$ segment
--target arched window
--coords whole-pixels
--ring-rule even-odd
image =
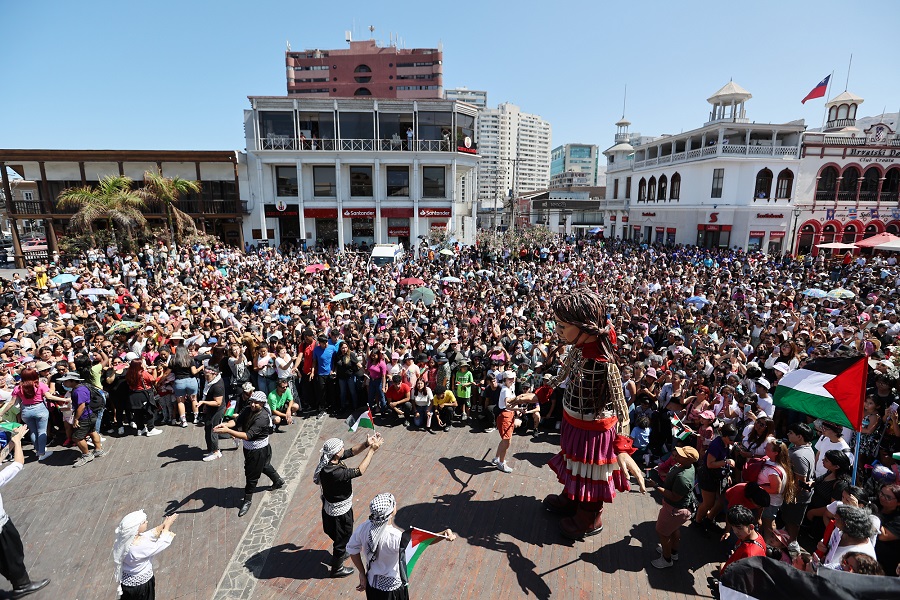
[[[829,200],[834,200],[836,191],[838,174],[837,168],[833,166],[827,166],[820,172],[817,184],[815,199],[820,201]]]
[[[856,117],[857,109],[857,105],[856,104],[852,104],[850,105],[849,118],[851,119],[855,119]]]
[[[355,76],[355,81],[358,83],[368,83],[371,79],[371,75],[364,75],[371,72],[371,68],[364,64],[361,64],[355,68],[354,73],[363,74]]]
[[[362,87],[356,90],[354,94],[356,96],[372,96],[371,92],[368,88]]]
[[[648,192],[647,201],[651,202],[656,200],[656,177],[651,177],[648,182]]]
[[[823,229],[822,243],[830,243],[834,242],[837,232],[835,226],[832,224],[826,224]]]
[[[873,223],[871,223],[866,226],[864,230],[863,239],[871,237],[878,233],[878,227]]]
[[[856,242],[857,230],[856,226],[852,224],[845,225],[842,242],[846,244],[851,244]]]
[[[898,193],[900,193],[900,167],[891,167],[885,174],[885,181],[883,182],[880,197],[880,202],[897,203],[900,198],[898,198]]]
[[[779,173],[777,181],[775,198],[782,199],[791,197],[794,177],[793,172],[789,169],[784,169]]]
[[[812,251],[815,235],[815,227],[810,224],[806,224],[801,229],[798,238],[798,246],[797,253],[801,255],[807,255]]]
[[[895,235],[900,235],[900,225],[896,221],[889,223],[886,227],[886,232]]]
[[[667,195],[668,181],[666,175],[661,175],[659,179],[658,186],[658,191],[657,196],[660,201],[666,200]]]
[[[865,202],[875,201],[877,198],[877,193],[880,176],[880,170],[876,167],[869,167],[864,174],[862,183],[860,189],[860,193],[859,200]]]
[[[838,109],[837,116],[838,120],[847,118],[849,111],[849,106],[845,104],[841,104]]]
[[[844,169],[842,176],[839,193],[838,197],[839,201],[855,201],[860,177],[860,171],[856,166],[851,166]]]
[[[833,106],[829,109],[829,113],[828,120],[832,121],[836,119],[837,111],[837,106]]]
[[[669,196],[671,200],[680,200],[680,190],[681,178],[680,174],[676,172],[672,175],[671,182],[671,187]]]
[[[757,172],[754,196],[755,198],[766,199],[770,198],[773,175],[772,171],[767,168],[765,168]]]
[[[638,201],[643,202],[647,200],[647,184],[645,179],[641,178],[639,182],[638,189]]]

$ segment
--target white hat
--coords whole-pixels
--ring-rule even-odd
[[[511,371],[507,371],[503,373],[503,378],[504,380],[511,379],[516,379],[516,375],[515,372]]]
[[[761,377],[761,378],[757,379],[756,381],[756,385],[764,388],[767,390],[771,389],[771,385],[767,379]]]
[[[130,352],[125,355],[125,360],[129,361],[133,361],[141,359],[139,355],[133,352]]]

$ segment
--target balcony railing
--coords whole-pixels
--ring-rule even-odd
[[[815,201],[834,201],[836,197],[836,190],[817,190],[815,193]]]
[[[799,146],[791,146],[749,145],[739,144],[714,144],[703,147],[643,160],[634,160],[634,170],[649,168],[662,164],[675,164],[715,156],[733,156],[740,155],[758,157],[767,156],[786,157],[799,157]]]
[[[42,214],[43,212],[40,201],[13,200],[12,205],[13,212],[17,214]]]
[[[376,151],[389,152],[393,151],[448,152],[453,148],[452,141],[448,139],[436,140],[414,140],[410,141],[405,138],[397,137],[386,139],[298,139],[285,136],[268,136],[264,138],[259,138],[257,147],[262,150],[311,151],[336,151],[367,152]]]
[[[182,200],[176,205],[179,209],[187,214],[201,216],[215,214],[249,214],[248,202],[237,199],[213,199],[209,200]],[[13,201],[13,214],[41,215],[46,214],[39,201]],[[166,211],[163,203],[150,201],[145,203],[145,207],[142,211],[145,215],[155,216],[164,215]],[[57,208],[51,212],[55,216],[70,216],[74,212],[70,210],[64,211]]]

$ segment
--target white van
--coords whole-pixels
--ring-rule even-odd
[[[405,250],[401,244],[374,244],[370,258],[370,263],[378,266],[382,266],[388,264],[395,264],[404,260],[405,256]]]

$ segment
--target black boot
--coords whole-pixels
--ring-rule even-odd
[[[14,588],[10,596],[10,598],[16,599],[25,597],[45,587],[49,584],[50,580],[51,579],[48,578],[37,581],[29,582],[28,584]]]
[[[250,509],[252,504],[252,500],[248,497],[245,497],[243,501],[239,510],[238,517],[244,517]]]
[[[282,488],[285,484],[285,482],[283,478],[279,478],[278,480],[273,482],[271,488],[271,490],[277,490]]]

